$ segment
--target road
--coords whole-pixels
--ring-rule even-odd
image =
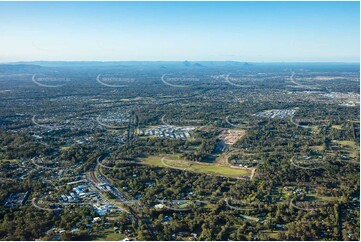
[[[58,208],[54,209],[46,208],[41,207],[36,204],[36,198],[33,198],[32,201],[32,205],[38,209],[42,210],[51,211],[57,211],[62,210],[62,208]]]
[[[126,206],[128,210],[136,219],[138,225],[140,220],[146,226],[152,237],[152,239],[156,239],[156,232],[152,225],[150,218],[140,214],[145,214],[141,205],[134,202],[136,200],[130,198],[125,194],[118,190],[106,176],[101,172],[100,168],[101,160],[100,162],[101,156],[96,161],[95,167],[94,165],[89,172],[89,178],[92,183],[97,187],[98,184],[105,184],[111,188],[106,191],[113,195],[119,203]],[[94,172],[97,171],[98,175]],[[104,158],[106,156],[106,155],[102,157]],[[104,191],[100,191],[103,193]]]

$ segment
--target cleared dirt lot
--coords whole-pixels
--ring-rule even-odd
[[[228,129],[223,129],[218,137],[220,139],[226,144],[228,145],[232,145],[238,141],[240,139],[246,134],[246,131],[244,130],[238,130]]]

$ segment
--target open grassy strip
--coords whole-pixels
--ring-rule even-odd
[[[1,162],[9,162],[14,163],[18,162],[18,159],[3,159],[1,160],[0,161]]]
[[[206,163],[205,164],[197,163],[190,161],[182,161],[184,164],[181,165],[179,160],[170,160],[178,156],[172,156],[167,156],[163,164],[162,161],[163,156],[150,156],[144,159],[142,163],[146,165],[149,165],[161,167],[166,167],[164,164],[174,167],[185,168],[187,171],[199,173],[204,173],[228,177],[237,177],[241,176],[250,175],[252,171],[245,169],[240,169],[234,168],[227,166],[218,165]]]
[[[103,229],[96,230],[96,234],[94,234],[93,239],[93,240],[100,241],[118,241],[124,239],[126,236],[122,234],[116,233],[115,233],[113,228],[108,228],[108,229],[101,230]]]

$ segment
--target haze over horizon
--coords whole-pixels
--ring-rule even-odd
[[[2,34],[0,49],[0,62],[35,61],[208,61],[271,62],[359,62],[360,40],[359,2],[31,2],[0,2],[0,30]]]

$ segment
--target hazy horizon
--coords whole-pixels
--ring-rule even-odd
[[[360,41],[359,2],[0,2],[0,30],[2,34],[0,49],[0,63],[32,61],[199,61],[278,62],[328,62],[359,63]]]
[[[185,62],[196,63],[219,63],[232,62],[242,64],[246,63],[251,64],[360,64],[360,61],[249,61],[227,60],[191,60],[185,59],[187,60],[106,60],[102,61],[96,60],[34,60],[24,61],[20,60],[18,61],[0,62],[0,64],[16,64],[39,63],[54,63],[58,62],[63,63],[78,63],[82,62],[87,63],[181,63]]]

